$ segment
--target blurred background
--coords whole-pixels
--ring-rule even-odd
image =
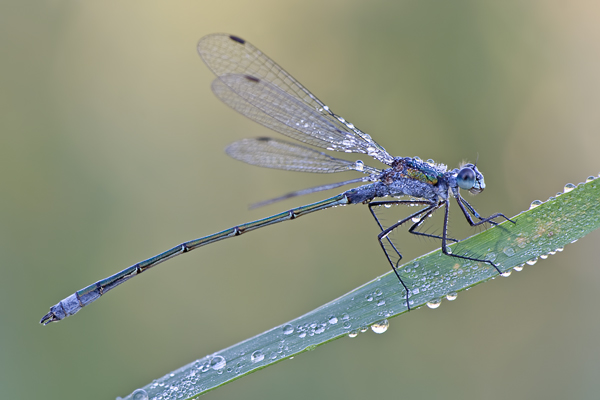
[[[477,161],[489,187],[471,202],[483,216],[500,211],[510,216],[528,208],[532,199],[546,200],[570,182],[577,184],[600,171],[600,4],[587,1],[277,1],[24,1],[10,0],[0,3],[0,183],[0,387],[2,399],[110,399],[127,394],[174,369],[292,319],[389,270],[376,240],[377,228],[364,205],[325,211],[214,245],[173,260],[132,281],[64,322],[43,327],[37,323],[50,307],[74,291],[182,242],[335,194],[331,191],[248,211],[247,205],[299,189],[350,178],[357,175],[326,176],[260,169],[229,159],[222,151],[227,144],[247,136],[281,136],[243,118],[219,102],[209,90],[213,76],[195,52],[198,39],[212,32],[229,32],[247,39],[273,58],[340,115],[370,134],[394,156],[421,156],[456,167],[463,160]],[[558,254],[510,276],[479,286],[436,310],[422,309],[391,320],[388,332],[342,339],[229,384],[207,395],[213,399],[245,399],[365,398],[369,396],[420,399],[497,399],[596,398],[600,387],[600,322],[596,305],[600,283],[597,249],[600,233],[596,231]],[[399,234],[400,246],[408,260],[438,247],[439,243]],[[453,203],[452,234],[463,238],[473,233]]]

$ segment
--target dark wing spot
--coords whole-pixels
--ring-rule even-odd
[[[232,35],[229,35],[230,39],[241,44],[245,44],[245,40],[242,39],[236,36]]]
[[[250,81],[253,82],[257,83],[260,82],[260,79],[256,77],[249,75],[245,75],[245,78]]]
[[[268,137],[259,137],[255,139],[258,141],[265,142],[271,141],[272,139]]]

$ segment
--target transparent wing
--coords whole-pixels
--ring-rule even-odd
[[[213,90],[217,89],[221,95],[217,94],[221,100],[246,116],[270,128],[282,124],[292,129],[296,129],[298,133],[291,137],[298,140],[331,150],[347,152],[365,153],[388,165],[392,163],[393,157],[369,136],[329,110],[327,106],[318,99],[272,60],[249,43],[235,36],[224,34],[213,34],[202,38],[198,44],[198,52],[208,66],[233,93],[227,93],[217,84],[213,84]],[[284,109],[288,106],[295,110],[302,108],[306,116],[309,112],[313,121],[319,119],[321,125],[328,128],[314,131],[310,125],[303,129],[296,123],[301,122],[300,116],[293,121],[288,121],[271,114],[272,108],[265,107],[266,102],[277,102],[276,108]],[[280,123],[270,125],[264,116],[259,117],[253,107]],[[245,77],[248,82],[258,83],[258,85],[244,85],[240,77]],[[277,130],[289,136],[290,130]],[[255,99],[261,99],[260,105],[255,103]],[[300,135],[307,135],[307,138],[299,139]],[[235,99],[235,95],[239,95],[242,99]]]
[[[212,85],[212,90],[219,99],[235,110],[253,120],[267,127],[299,141],[326,149],[358,153],[368,153],[371,146],[361,139],[357,140],[353,134],[339,129],[321,114],[297,99],[290,96],[279,88],[265,81],[243,75],[229,74],[215,80]]]
[[[380,174],[379,170],[365,165],[360,161],[353,162],[332,157],[322,152],[303,146],[288,142],[265,137],[244,139],[233,143],[225,149],[226,153],[233,158],[254,165],[263,167],[295,171],[319,173],[333,173],[354,170],[371,175]]]

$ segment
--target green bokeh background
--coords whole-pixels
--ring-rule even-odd
[[[181,242],[324,197],[319,194],[249,212],[246,205],[294,190],[356,176],[323,176],[252,168],[229,159],[222,150],[229,142],[271,133],[223,106],[210,92],[211,74],[195,52],[197,39],[212,32],[230,32],[245,38],[270,55],[338,113],[369,133],[393,155],[432,158],[454,167],[464,159],[478,159],[489,188],[471,202],[484,215],[499,211],[511,216],[528,207],[531,200],[549,198],[569,182],[577,183],[600,171],[600,4],[586,1],[272,1],[7,1],[0,3],[0,305],[0,397],[4,399],[109,399],[124,395],[182,365],[292,319],[389,270],[375,238],[377,230],[365,206],[337,208],[211,246],[171,261],[118,289],[74,317],[44,328],[37,323],[48,307],[78,289]],[[475,288],[435,311],[423,309],[393,320],[385,335],[369,333],[338,341],[247,377],[208,394],[211,399],[326,398],[497,399],[598,398],[600,383],[598,231],[556,255],[512,275]],[[401,248],[409,259],[437,247],[437,243],[400,233]],[[453,207],[453,233],[461,238],[472,232]]]

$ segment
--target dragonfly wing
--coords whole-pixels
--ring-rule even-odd
[[[230,80],[225,82],[227,76],[236,75],[245,76],[259,82],[265,82],[271,86],[279,89],[279,95],[271,100],[283,101],[280,107],[284,107],[290,103],[302,103],[309,109],[329,122],[331,128],[323,132],[313,132],[312,137],[323,135],[328,146],[320,145],[322,147],[337,151],[365,153],[384,163],[390,165],[394,158],[369,136],[329,110],[327,106],[266,55],[249,43],[235,36],[224,34],[214,34],[203,37],[198,44],[198,52],[208,66],[227,86],[234,81]],[[331,142],[328,138],[333,130],[345,138],[337,142]],[[251,105],[255,105],[249,97],[243,99]],[[233,103],[219,97],[229,105]],[[251,116],[247,112],[243,115]],[[232,88],[235,93],[240,93]]]
[[[244,139],[233,143],[226,148],[226,153],[233,158],[254,165],[263,167],[295,171],[319,173],[332,173],[355,170],[368,174],[379,174],[379,170],[365,165],[361,162],[356,162],[335,158],[314,149],[288,142],[265,137]]]
[[[212,90],[219,99],[239,113],[264,126],[299,141],[319,147],[333,150],[337,145],[342,145],[346,137],[345,133],[332,126],[317,113],[301,102],[284,94],[281,90],[265,81],[258,81],[248,80],[245,75],[228,75],[213,81]],[[367,152],[358,147],[351,146],[348,141],[343,147],[353,152]],[[323,137],[322,131],[332,131],[328,137]],[[286,99],[282,105],[281,98]],[[353,139],[351,135],[348,140]]]
[[[212,88],[217,97],[235,110],[253,120],[267,127],[299,141],[330,150],[369,154],[373,149],[371,145],[360,139],[347,130],[342,130],[321,114],[297,99],[290,96],[279,88],[266,81],[245,75],[231,74],[223,76],[213,82]]]

